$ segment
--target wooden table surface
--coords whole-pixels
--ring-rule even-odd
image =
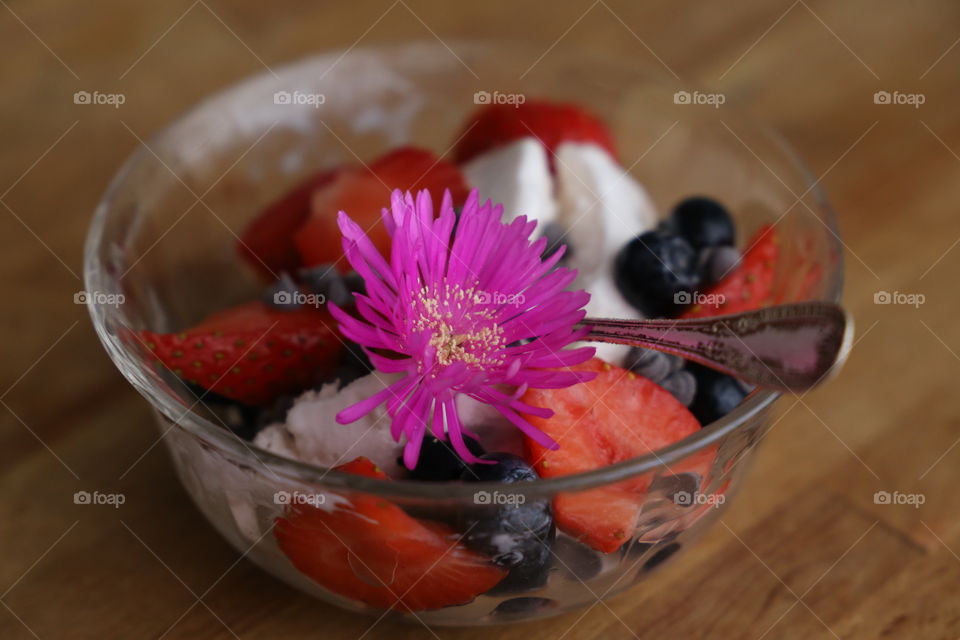
[[[740,100],[786,135],[822,181],[839,215],[846,247],[846,304],[856,316],[860,334],[848,365],[838,380],[806,397],[785,398],[738,501],[702,542],[648,584],[584,611],[494,631],[502,638],[960,638],[960,501],[956,470],[960,462],[960,356],[959,294],[960,186],[960,4],[946,0],[895,2],[803,0],[645,3],[598,0],[465,3],[373,0],[338,3],[177,0],[170,2],[7,0],[0,2],[0,80],[0,251],[3,347],[0,363],[0,638],[486,638],[493,631],[378,624],[304,597],[259,571],[219,537],[189,501],[173,475],[146,406],[110,363],[73,294],[80,289],[82,243],[93,208],[111,175],[143,138],[210,92],[264,68],[318,50],[379,42],[487,35],[518,38],[549,46],[611,52],[703,81]],[[123,493],[126,503],[118,508],[73,505],[73,493],[81,490]],[[127,102],[119,108],[74,105],[78,90],[124,93]],[[920,106],[873,104],[878,90],[924,96]],[[924,295],[921,306],[874,304],[879,291]],[[917,496],[921,506],[875,504],[877,490]]]

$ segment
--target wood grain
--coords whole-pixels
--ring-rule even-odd
[[[800,0],[656,3],[602,1],[465,3],[357,0],[348,4],[209,0],[154,3],[5,0],[0,12],[4,98],[0,105],[0,231],[4,347],[0,367],[0,604],[0,638],[277,638],[431,638],[424,627],[377,624],[301,596],[240,559],[187,501],[157,440],[146,405],[116,372],[94,336],[83,308],[75,304],[84,234],[95,204],[115,169],[144,137],[209,93],[251,73],[317,50],[399,40],[483,36],[518,38],[564,49],[605,51],[664,67],[715,86],[782,130],[819,177],[840,217],[846,249],[846,301],[861,330],[848,367],[833,384],[801,399],[786,398],[737,503],[702,542],[648,584],[584,612],[496,630],[501,638],[955,638],[960,636],[960,496],[954,486],[960,453],[960,410],[955,381],[960,373],[960,297],[955,293],[960,257],[960,120],[955,116],[960,99],[960,5],[946,0],[899,2]],[[120,509],[76,507],[75,490],[121,491],[128,500]],[[94,89],[128,96],[123,108],[80,108],[72,101],[74,91]],[[874,91],[922,92],[927,101],[919,108],[873,104]],[[927,301],[920,307],[874,305],[875,291],[923,293]],[[921,507],[874,504],[877,490],[923,494]],[[491,630],[435,629],[438,638],[485,639]]]

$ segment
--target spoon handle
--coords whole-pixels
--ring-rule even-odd
[[[656,319],[634,320],[587,318],[582,322],[591,328],[587,340],[638,346],[677,355],[757,385],[778,390],[801,391],[814,387],[838,369],[845,360],[850,349],[853,332],[852,318],[839,306],[833,303],[816,301],[772,306],[737,314],[697,319]]]

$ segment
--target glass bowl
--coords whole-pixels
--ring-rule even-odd
[[[779,394],[756,389],[730,414],[662,451],[589,472],[515,485],[382,481],[297,462],[253,447],[210,417],[181,383],[156,371],[134,336],[136,330],[176,331],[196,323],[211,312],[258,296],[262,285],[238,256],[235,237],[260,208],[318,169],[369,158],[408,141],[445,154],[467,115],[480,103],[506,95],[535,96],[583,104],[606,120],[620,149],[621,162],[645,186],[660,211],[692,194],[707,194],[726,204],[736,217],[740,246],[762,224],[775,222],[782,245],[775,282],[779,301],[793,301],[800,295],[836,301],[841,287],[841,253],[834,219],[817,184],[780,139],[722,100],[622,59],[609,60],[481,42],[459,42],[449,49],[437,43],[416,43],[322,54],[254,77],[210,97],[151,138],[126,161],[96,210],[85,250],[85,275],[94,327],[116,366],[151,404],[180,480],[201,511],[233,545],[266,571],[320,599],[353,610],[420,620],[429,625],[481,625],[554,615],[611,596],[642,581],[681,549],[689,548],[732,501],[755,446],[769,426],[769,410]],[[402,592],[389,603],[367,604],[337,589],[335,580],[313,580],[292,564],[277,545],[273,526],[302,495],[343,504],[373,497],[425,519],[442,520],[478,507],[484,495],[509,494],[527,500],[544,500],[640,480],[648,486],[635,535],[613,554],[597,553],[562,532],[554,543],[544,585],[515,593],[479,596],[467,604],[427,610],[405,610]],[[803,274],[819,274],[812,291]]]

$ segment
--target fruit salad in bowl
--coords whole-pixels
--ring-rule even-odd
[[[521,50],[467,43],[452,61],[438,46],[414,44],[318,57],[242,83],[199,105],[133,156],[105,196],[91,229],[86,264],[88,289],[125,293],[124,306],[91,308],[96,328],[117,365],[154,407],[178,475],[192,498],[215,526],[254,563],[306,592],[352,610],[450,625],[490,624],[553,615],[630,588],[695,540],[731,501],[777,394],[672,355],[625,345],[589,343],[587,318],[704,318],[785,302],[837,298],[840,266],[832,218],[813,186],[802,213],[793,210],[791,182],[806,186],[806,174],[775,138],[732,113],[724,116],[743,128],[742,137],[717,141],[710,117],[691,112],[683,124],[664,114],[672,87],[631,68],[583,59],[546,61],[521,87],[504,64]],[[638,136],[662,124],[677,130],[657,163],[638,167]],[[768,152],[785,178],[786,194],[769,176],[760,178],[740,146],[750,139]],[[473,75],[516,91],[512,100],[487,100]],[[323,95],[324,100],[276,100],[277,93]]]

